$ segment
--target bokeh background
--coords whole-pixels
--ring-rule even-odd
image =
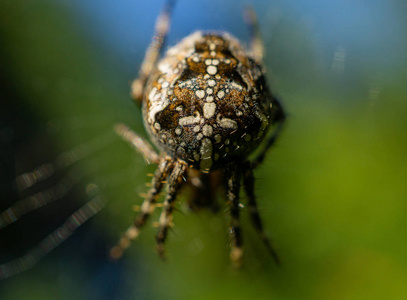
[[[241,16],[243,6],[250,3],[257,12],[266,48],[266,64],[272,89],[281,99],[288,113],[288,123],[276,146],[256,173],[258,202],[267,230],[273,238],[282,261],[280,269],[276,266],[257,237],[242,208],[245,248],[245,266],[240,272],[231,268],[228,255],[227,206],[217,216],[207,211],[192,214],[179,202],[174,227],[168,240],[168,261],[162,262],[154,252],[154,229],[150,223],[121,261],[114,263],[107,259],[107,252],[134,217],[131,207],[141,201],[138,194],[146,191],[147,174],[155,170],[119,138],[71,167],[83,177],[61,200],[27,216],[0,232],[0,255],[3,262],[23,255],[89,199],[84,191],[90,183],[97,184],[108,202],[106,208],[80,229],[77,233],[30,270],[0,283],[0,299],[310,299],[407,299],[407,138],[407,4],[401,0],[342,1],[338,0],[208,1],[178,0],[174,13],[169,45],[198,29],[217,29],[229,31],[243,41],[248,41],[248,33]],[[36,190],[18,194],[14,186],[14,178],[74,147],[112,131],[114,123],[123,122],[145,137],[140,111],[130,100],[128,87],[137,74],[163,1],[100,1],[2,0],[0,4],[0,82],[1,210]],[[54,185],[68,172],[64,169],[56,177],[40,184],[38,191]]]

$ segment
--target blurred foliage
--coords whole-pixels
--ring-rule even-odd
[[[168,241],[169,261],[164,263],[154,253],[154,228],[147,227],[122,260],[116,263],[109,262],[105,254],[133,218],[132,205],[139,202],[138,193],[145,192],[146,174],[154,170],[118,138],[115,142],[79,164],[88,181],[99,184],[109,204],[76,238],[70,239],[31,270],[0,283],[0,299],[192,299],[405,299],[407,295],[407,225],[406,210],[407,183],[406,95],[407,59],[401,55],[396,65],[388,66],[384,61],[365,60],[370,44],[354,52],[347,50],[345,59],[335,66],[335,55],[341,55],[341,48],[323,44],[318,22],[312,24],[298,12],[288,12],[279,1],[272,9],[281,8],[278,24],[274,15],[264,14],[261,8],[266,7],[268,1],[258,1],[257,5],[267,48],[267,68],[272,71],[272,85],[282,99],[289,115],[285,131],[263,166],[257,172],[257,193],[262,216],[282,259],[282,268],[276,267],[254,232],[244,213],[245,269],[238,271],[231,269],[228,255],[227,216],[226,210],[217,216],[205,211],[198,214],[188,213],[180,203],[181,212],[174,217],[176,225]],[[132,104],[128,95],[129,84],[136,75],[146,44],[137,44],[137,40],[148,40],[151,29],[135,40],[134,74],[129,74],[120,65],[124,63],[92,33],[93,24],[74,2],[17,0],[0,2],[1,75],[5,92],[2,102],[19,121],[15,158],[16,174],[30,170],[22,156],[32,156],[27,164],[41,163],[68,149],[111,130],[115,122],[123,122],[145,136],[139,109]],[[383,17],[402,19],[406,10],[402,2],[393,1],[392,9]],[[406,53],[406,30],[404,26],[398,39],[397,53]],[[50,149],[42,143],[45,134]],[[36,153],[42,153],[42,158],[36,158]]]

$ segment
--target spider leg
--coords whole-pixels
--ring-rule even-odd
[[[120,123],[115,125],[115,129],[116,133],[120,136],[126,141],[133,145],[133,146],[144,158],[148,163],[152,162],[153,163],[159,163],[159,155],[155,152],[150,144],[142,138],[140,137],[130,129],[126,126]]]
[[[263,41],[261,37],[257,16],[252,6],[247,6],[244,10],[243,14],[246,25],[247,24],[249,32],[250,38],[250,46],[252,53],[258,62],[262,62],[263,61],[264,53],[264,48]]]
[[[259,26],[256,14],[254,10],[250,5],[244,11],[244,19],[248,27],[251,41],[250,43],[250,47],[253,55],[256,60],[261,63],[263,61],[264,53],[264,48],[263,41],[260,34]],[[254,169],[263,162],[266,153],[270,147],[274,144],[276,139],[280,133],[283,124],[285,119],[285,115],[282,107],[278,100],[273,96],[273,108],[275,111],[275,116],[273,121],[279,123],[277,127],[271,136],[267,140],[261,152],[257,156],[254,160],[252,164]]]
[[[240,267],[242,264],[243,251],[242,246],[242,237],[239,218],[239,205],[240,177],[241,173],[237,166],[229,166],[226,170],[225,174],[227,185],[227,198],[230,204],[231,223],[229,232],[231,241],[231,249],[230,256],[233,263],[236,267]]]
[[[257,168],[263,161],[268,150],[270,148],[273,146],[277,138],[280,134],[286,117],[283,109],[279,101],[275,98],[274,97],[272,104],[273,104],[272,109],[275,110],[274,115],[273,121],[274,123],[278,123],[274,131],[266,140],[261,150],[253,160],[251,164],[253,169]]]
[[[139,72],[139,77],[133,82],[131,87],[132,91],[131,93],[133,98],[136,103],[141,104],[143,98],[144,88],[151,73],[154,69],[161,54],[167,35],[170,25],[171,14],[175,4],[175,0],[167,0],[164,8],[161,14],[157,19],[155,27],[155,34],[152,41],[149,46],[147,50]]]
[[[258,210],[255,196],[254,191],[254,177],[252,168],[249,162],[244,165],[243,177],[244,189],[248,199],[248,207],[252,223],[269,252],[272,256],[278,266],[279,264],[279,259],[277,254],[272,246],[270,240],[264,231],[262,221],[259,214]]]
[[[123,254],[124,250],[128,248],[133,240],[137,238],[140,232],[140,230],[145,224],[149,217],[154,211],[156,204],[157,199],[160,192],[164,184],[164,180],[167,178],[168,174],[172,170],[173,166],[169,159],[162,159],[155,173],[151,183],[151,187],[144,201],[140,208],[140,214],[136,218],[134,222],[126,231],[117,244],[117,245],[112,248],[110,252],[110,256],[114,259],[120,258]]]
[[[160,216],[159,223],[159,228],[156,237],[158,254],[162,257],[164,257],[165,251],[164,245],[169,227],[172,225],[172,215],[174,207],[174,202],[176,198],[176,195],[185,179],[184,175],[186,175],[188,170],[187,164],[181,161],[176,161],[173,169],[171,173],[168,178],[168,192],[165,199],[162,212]]]

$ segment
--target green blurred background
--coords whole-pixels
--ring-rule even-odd
[[[245,249],[245,267],[238,272],[231,267],[228,255],[227,210],[215,215],[205,210],[195,215],[178,203],[181,212],[174,215],[175,226],[168,240],[168,262],[162,262],[154,252],[154,228],[147,226],[140,237],[118,263],[110,262],[105,255],[133,218],[132,204],[141,204],[138,194],[146,191],[147,173],[154,171],[132,149],[118,138],[102,150],[79,162],[75,167],[83,176],[82,181],[63,199],[25,218],[0,232],[0,255],[3,262],[21,255],[63,222],[68,215],[87,201],[84,191],[88,183],[97,183],[108,202],[107,207],[61,246],[30,270],[0,283],[0,299],[320,299],[407,299],[407,293],[407,141],[406,137],[407,121],[407,6],[405,1],[324,1],[320,0],[284,1],[193,1],[179,0],[175,9],[170,39],[170,45],[197,29],[216,29],[227,30],[242,40],[247,40],[248,34],[241,17],[242,7],[249,2],[257,11],[266,48],[266,64],[272,88],[281,99],[288,113],[288,123],[276,146],[256,173],[258,201],[267,232],[272,236],[283,265],[278,269],[262,245],[242,209]],[[129,87],[137,72],[153,32],[154,22],[164,1],[100,1],[2,0],[0,4],[0,50],[2,179],[1,208],[5,209],[19,198],[12,186],[14,177],[56,157],[65,151],[112,130],[114,123],[123,122],[145,137],[140,111],[130,100]]]

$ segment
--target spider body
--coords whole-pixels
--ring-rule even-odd
[[[146,85],[143,106],[143,118],[147,129],[156,145],[169,156],[183,160],[194,168],[207,172],[224,167],[227,163],[245,160],[250,153],[259,145],[273,120],[278,108],[273,107],[273,98],[267,87],[261,66],[244,49],[237,40],[227,33],[204,33],[199,31],[183,39],[179,44],[169,49]]]
[[[230,221],[231,259],[239,267],[242,261],[242,237],[239,219],[241,207],[239,193],[242,181],[247,198],[247,206],[252,222],[260,237],[277,262],[279,261],[264,230],[258,211],[254,191],[254,180],[253,171],[263,160],[268,149],[274,144],[285,118],[284,112],[278,100],[273,96],[266,83],[264,69],[262,65],[263,49],[254,12],[250,9],[246,11],[246,19],[251,35],[251,46],[247,51],[238,41],[228,33],[211,32],[206,33],[199,31],[185,38],[175,46],[169,49],[164,57],[160,59],[163,46],[168,32],[170,17],[174,2],[168,1],[166,7],[156,22],[156,35],[147,51],[138,78],[132,83],[132,95],[135,101],[142,106],[144,124],[152,140],[160,151],[156,153],[148,143],[122,124],[116,125],[116,132],[135,147],[147,160],[158,165],[138,216],[111,251],[111,257],[116,258],[122,257],[123,252],[138,235],[157,205],[161,190],[167,186],[159,222],[159,226],[156,238],[158,253],[164,257],[164,245],[168,230],[172,225],[174,204],[178,192],[183,185],[188,184],[194,192],[188,202],[190,208],[216,207],[215,195],[218,188],[224,188],[230,211]],[[256,148],[260,148],[255,157],[249,161],[249,156]],[[270,134],[266,133],[275,125],[275,130]]]

